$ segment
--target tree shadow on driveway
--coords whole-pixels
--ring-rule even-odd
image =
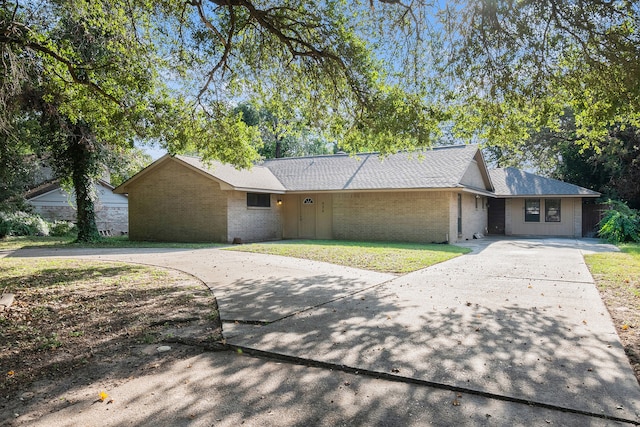
[[[594,317],[606,316],[606,312],[588,312],[577,305],[556,306],[541,299],[530,298],[530,304],[506,301],[500,291],[501,303],[490,302],[479,295],[477,299],[438,296],[428,287],[398,279],[342,296],[265,325],[225,324],[224,333],[229,343],[269,352],[366,370],[486,392],[583,411],[637,420],[640,389],[631,371],[615,331],[602,326]],[[273,286],[273,294],[258,303],[280,308],[288,303],[287,294],[304,299],[305,292],[301,285],[281,278]],[[242,284],[248,288],[266,286],[249,280]],[[590,284],[572,283],[575,291]],[[523,289],[509,289],[507,293],[524,293]],[[494,284],[497,288],[510,286],[506,282]],[[316,295],[318,288],[309,288],[309,293]],[[273,319],[270,313],[257,317]],[[540,283],[532,281],[534,288]]]

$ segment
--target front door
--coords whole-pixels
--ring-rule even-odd
[[[488,209],[488,234],[501,235],[505,235],[505,199],[490,199]]]
[[[316,239],[316,198],[313,196],[303,196],[299,199],[301,200],[300,213],[300,218],[299,237],[307,239]]]

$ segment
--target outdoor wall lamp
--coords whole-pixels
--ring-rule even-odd
[[[282,199],[278,198],[277,200],[277,204],[280,205],[282,205],[283,202]]]

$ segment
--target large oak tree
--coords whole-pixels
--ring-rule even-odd
[[[448,2],[385,0],[270,1],[266,0],[70,0],[12,1],[0,4],[0,46],[2,58],[0,129],[7,135],[15,135],[16,116],[33,113],[49,125],[60,124],[57,143],[72,147],[77,140],[85,151],[129,144],[136,140],[154,139],[171,151],[196,150],[202,155],[247,167],[254,160],[261,141],[259,130],[242,121],[234,106],[247,99],[262,99],[277,107],[273,111],[296,115],[292,122],[316,127],[348,150],[370,149],[384,152],[431,145],[443,127],[469,139],[483,139],[506,145],[541,128],[558,126],[561,113],[569,106],[576,114],[576,128],[582,143],[592,144],[614,124],[640,124],[640,32],[640,7],[633,1],[563,0],[455,0]],[[73,184],[80,187],[89,180],[91,173],[81,172]],[[68,165],[71,153],[61,155]]]

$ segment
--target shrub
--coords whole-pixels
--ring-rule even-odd
[[[0,212],[0,220],[3,224],[2,227],[6,235],[23,236],[34,236],[36,235],[45,236],[49,235],[49,224],[43,219],[39,215],[31,214],[21,211],[15,212]]]
[[[0,239],[4,238],[5,237],[10,234],[11,230],[10,223],[6,221],[0,215]]]
[[[50,226],[50,236],[60,237],[72,235],[76,232],[75,226],[72,222],[62,221],[54,221]]]
[[[611,209],[606,212],[599,225],[600,229],[599,233],[601,237],[615,244],[628,241],[640,242],[640,217],[638,211],[630,208],[623,202],[611,200],[607,203],[611,205]]]

